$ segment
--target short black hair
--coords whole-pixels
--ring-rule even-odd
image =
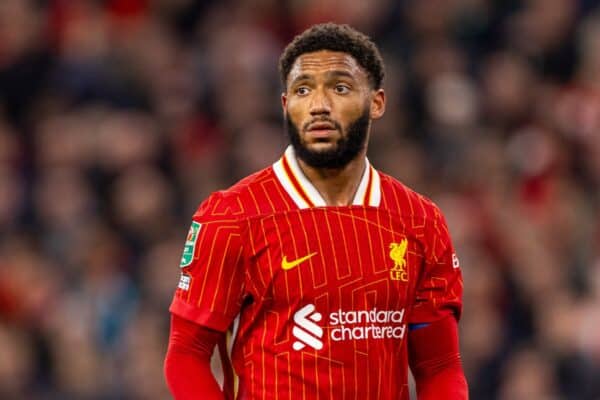
[[[345,24],[324,23],[313,26],[296,36],[293,40],[284,50],[279,60],[279,71],[283,88],[287,88],[287,78],[292,67],[297,58],[303,54],[323,50],[337,51],[349,54],[366,70],[370,83],[375,90],[382,87],[384,75],[384,64],[380,53],[377,47],[368,36]]]

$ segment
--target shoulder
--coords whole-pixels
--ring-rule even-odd
[[[443,219],[443,215],[436,203],[426,196],[417,192],[391,176],[379,171],[381,181],[382,201],[382,205],[391,211],[404,216],[421,217],[427,220],[436,220]]]
[[[436,247],[436,243],[441,244],[436,248],[443,249],[451,247],[450,240],[450,234],[445,217],[437,204],[432,200],[426,196],[411,189],[402,183],[390,176],[381,173],[382,189],[382,206],[386,207],[388,211],[395,214],[408,221],[412,229],[418,230],[425,235],[424,246],[433,251]]]
[[[271,166],[244,178],[230,187],[226,189],[214,192],[200,204],[193,218],[207,221],[211,220],[234,219],[240,220],[252,216],[257,212],[256,205],[260,200],[264,184],[271,181],[274,176]]]

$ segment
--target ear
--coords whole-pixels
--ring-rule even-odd
[[[377,89],[374,93],[371,100],[370,109],[370,118],[374,120],[382,117],[385,111],[385,105],[386,101],[384,89]]]
[[[284,91],[281,95],[281,100],[283,111],[286,111],[287,105],[287,96],[285,92]]]

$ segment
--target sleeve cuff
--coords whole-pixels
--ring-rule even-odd
[[[232,318],[222,314],[213,312],[195,307],[185,302],[179,298],[175,297],[172,302],[169,308],[170,312],[180,317],[215,330],[223,332],[227,331],[232,321]]]

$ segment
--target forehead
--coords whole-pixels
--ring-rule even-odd
[[[327,50],[321,50],[300,55],[295,61],[288,76],[288,82],[291,82],[298,77],[302,75],[312,75],[323,74],[334,71],[341,71],[349,73],[357,79],[367,79],[367,75],[356,59],[349,54],[343,52],[339,52]]]

